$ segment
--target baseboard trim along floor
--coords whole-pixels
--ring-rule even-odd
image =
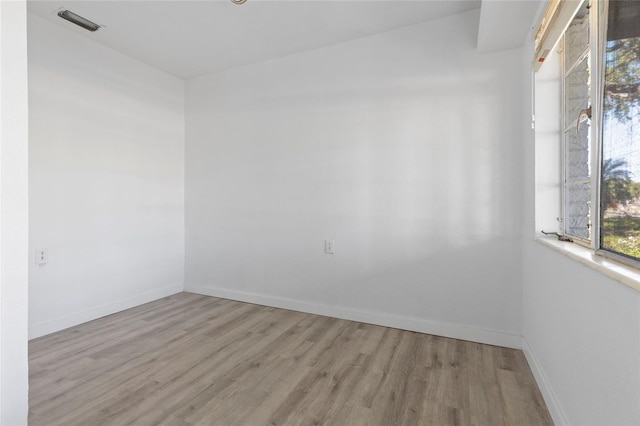
[[[352,309],[344,307],[329,306],[291,299],[268,296],[252,293],[233,291],[214,287],[196,286],[189,285],[184,290],[194,293],[239,301],[292,310],[377,325],[396,328],[481,343],[517,349],[522,349],[522,339],[520,335],[485,329],[464,325],[445,323],[423,319]]]
[[[178,293],[183,291],[183,283],[165,287],[126,298],[113,302],[97,306],[52,320],[38,323],[29,326],[29,339],[33,339],[90,321],[147,303],[156,300]]]

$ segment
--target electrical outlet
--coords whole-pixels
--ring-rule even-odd
[[[325,254],[334,254],[334,240],[325,240]]]
[[[36,249],[35,260],[36,265],[40,266],[45,265],[48,261],[48,250],[46,249]]]

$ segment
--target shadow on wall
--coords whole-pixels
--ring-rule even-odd
[[[515,283],[520,281],[519,234],[521,226],[520,149],[511,128],[502,121],[518,114],[509,110],[499,78],[485,76],[456,91],[447,85],[431,82],[427,88],[408,90],[354,91],[268,98],[240,105],[217,102],[214,110],[190,116],[190,125],[207,144],[187,146],[187,182],[208,182],[205,186],[188,186],[187,223],[208,225],[187,227],[187,284],[205,285],[316,302],[418,316],[518,331],[517,310],[520,302]],[[336,255],[323,254],[323,239],[336,240]]]

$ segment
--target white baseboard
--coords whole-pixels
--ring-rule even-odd
[[[520,335],[456,324],[439,322],[426,319],[359,310],[346,307],[324,305],[298,300],[276,297],[205,286],[185,285],[185,291],[205,295],[245,302],[343,319],[377,325],[436,335],[498,346],[521,349],[522,339]]]
[[[522,349],[547,406],[548,409],[555,424],[559,426],[570,425],[569,421],[556,396],[537,357],[524,336],[522,339]]]
[[[183,284],[179,284],[161,288],[124,299],[102,305],[54,319],[29,326],[29,339],[33,339],[71,327],[105,316],[115,313],[146,303],[184,291],[183,290]]]

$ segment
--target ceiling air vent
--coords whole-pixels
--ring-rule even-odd
[[[58,16],[83,28],[92,32],[97,31],[101,26],[85,18],[74,13],[69,10],[63,10],[58,12]]]

